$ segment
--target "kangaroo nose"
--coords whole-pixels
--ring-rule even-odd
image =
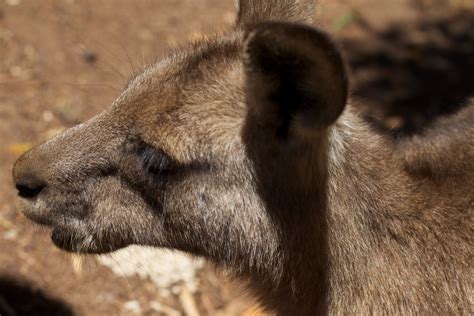
[[[39,195],[39,194],[46,186],[45,182],[38,179],[34,177],[24,177],[26,178],[18,179],[16,182],[16,189],[18,190],[18,194],[20,197],[27,198],[33,198]]]

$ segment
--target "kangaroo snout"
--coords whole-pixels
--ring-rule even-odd
[[[15,164],[13,170],[13,181],[14,185],[18,192],[18,196],[22,198],[29,199],[33,199],[37,197],[43,190],[47,185],[47,181],[43,178],[38,170],[35,170],[38,165],[35,162],[35,158],[34,152],[30,151],[23,155]]]
[[[78,218],[85,214],[86,205],[80,191],[76,189],[78,183],[84,184],[82,174],[89,171],[85,168],[91,164],[88,159],[91,155],[87,140],[91,138],[84,126],[79,126],[67,130],[47,142],[33,148],[21,156],[13,166],[13,185],[18,194],[22,211],[24,215],[38,223],[53,223],[74,216]],[[79,137],[82,146],[70,141],[71,137]],[[71,196],[78,197],[74,202]]]

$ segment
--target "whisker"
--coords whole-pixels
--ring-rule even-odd
[[[126,49],[123,45],[123,44],[119,42],[119,44],[122,49],[125,53],[128,61],[131,67],[132,73],[131,72],[130,77],[133,77],[136,73],[135,68],[132,62],[130,55],[129,55],[127,50]]]
[[[85,50],[94,51],[86,43],[86,42],[82,36],[80,35],[80,31],[75,28],[72,24],[68,23],[65,25],[70,28],[73,32],[75,37],[77,38],[76,41],[80,43],[80,45],[84,46]],[[96,61],[100,64],[104,64],[114,70],[122,79],[126,81],[128,80],[117,67],[116,67],[106,60],[100,60],[100,59]],[[94,44],[101,47],[119,62],[119,64],[122,64],[122,60],[118,58],[116,54],[112,53],[111,50],[104,45],[95,40],[90,39],[89,41],[95,42],[94,43]]]

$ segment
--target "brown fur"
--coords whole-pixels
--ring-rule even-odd
[[[471,264],[474,198],[474,103],[452,117],[441,119],[422,135],[395,143],[369,128],[347,101],[347,81],[343,63],[336,47],[324,34],[311,27],[288,22],[311,22],[312,8],[309,1],[277,1],[270,6],[264,1],[241,1],[236,29],[226,35],[203,41],[177,51],[131,80],[124,92],[105,112],[35,148],[20,158],[14,167],[14,180],[20,190],[23,213],[31,219],[53,227],[52,238],[56,245],[69,251],[96,253],[109,252],[134,243],[183,250],[209,259],[245,280],[266,307],[283,315],[304,314],[470,314],[473,291]]]

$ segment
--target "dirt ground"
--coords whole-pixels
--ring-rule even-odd
[[[225,280],[224,276],[209,266],[200,275],[201,282],[197,294],[164,296],[150,280],[118,277],[105,267],[88,260],[85,269],[79,269],[73,258],[52,247],[47,232],[34,227],[19,214],[15,206],[15,193],[11,184],[11,170],[13,162],[22,152],[62,130],[86,119],[99,112],[114,100],[132,72],[164,55],[169,48],[209,32],[221,32],[231,27],[234,19],[233,0],[41,0],[0,0],[0,315],[161,315],[193,314],[186,305],[190,300],[202,315],[250,315],[258,312],[251,299],[243,295],[245,291]],[[449,114],[463,105],[474,90],[474,0],[450,0],[321,0],[318,12],[319,26],[333,34],[341,44],[350,66],[352,79],[352,94],[357,104],[374,127],[397,137],[417,133],[439,115]],[[169,309],[165,313],[157,311],[156,304]],[[138,302],[140,310],[132,309],[130,302]]]

